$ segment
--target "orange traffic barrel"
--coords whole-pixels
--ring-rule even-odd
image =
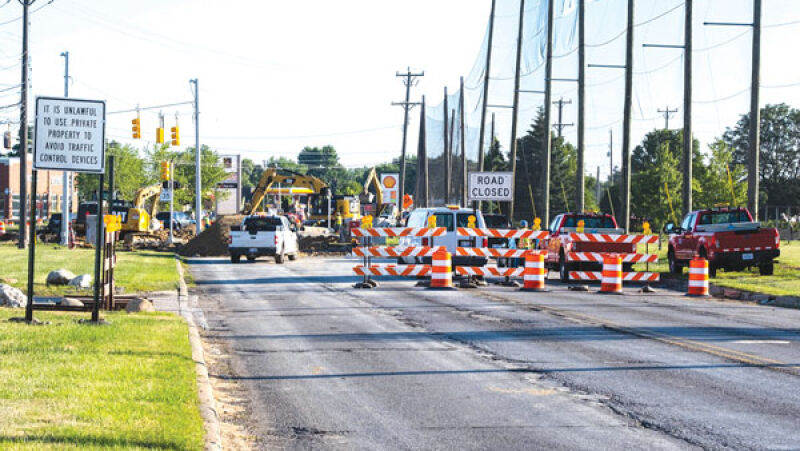
[[[687,295],[690,296],[710,296],[709,285],[709,271],[708,267],[709,263],[705,258],[696,257],[690,261],[689,272],[688,290]]]
[[[522,291],[545,291],[545,286],[547,274],[547,271],[544,264],[544,255],[541,253],[532,253],[525,256],[525,267],[523,275],[523,286]]]
[[[453,288],[452,277],[452,273],[451,254],[446,251],[438,251],[433,254],[432,261],[432,267],[430,287],[433,288]]]
[[[6,233],[6,229],[5,222],[2,220],[0,220],[0,235],[4,235]]]
[[[622,294],[622,258],[618,255],[612,254],[603,256],[603,266],[600,293],[609,293]]]

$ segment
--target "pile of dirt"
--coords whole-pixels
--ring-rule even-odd
[[[240,224],[244,217],[240,215],[222,216],[213,224],[205,229],[197,236],[183,246],[179,252],[180,256],[228,256],[228,241],[231,226]]]

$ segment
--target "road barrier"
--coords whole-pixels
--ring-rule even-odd
[[[603,260],[603,266],[600,292],[605,293],[613,293],[617,294],[622,292],[622,258],[618,255],[606,255]]]
[[[0,236],[5,235],[6,233],[6,229],[5,222],[2,220],[0,220]]]
[[[430,275],[432,269],[432,265],[401,265],[371,266],[359,266],[352,268],[357,275],[366,276],[392,276],[403,277],[426,276]]]
[[[405,257],[432,257],[435,252],[447,250],[445,246],[432,247],[428,246],[400,246],[394,247],[374,246],[368,247],[357,247],[352,250],[354,256],[365,257],[392,257],[396,258]]]
[[[544,253],[534,253],[525,256],[525,265],[523,279],[523,291],[544,291],[546,282],[547,272],[544,263]]]
[[[470,228],[458,227],[457,232],[458,236],[473,237],[483,237],[517,239],[521,238],[530,239],[544,239],[549,237],[549,232],[524,229],[498,229],[476,228]]]
[[[508,281],[512,277],[525,279],[527,268],[527,257],[534,255],[542,256],[542,279],[546,278],[543,261],[546,251],[542,251],[523,248],[493,248],[471,247],[456,247],[456,255],[470,257],[526,259],[525,267],[515,268],[501,268],[492,266],[480,267],[456,267],[456,273],[462,276],[473,277],[473,276],[482,277],[488,276],[503,277]],[[519,229],[504,229],[470,228],[460,227],[456,229],[457,235],[461,237],[482,238],[520,239],[533,240],[545,239],[549,237],[549,232],[537,230]]]
[[[708,271],[709,262],[704,258],[696,257],[690,261],[689,272],[688,290],[687,295],[690,296],[710,296],[709,285],[709,269]]]
[[[381,237],[433,237],[444,236],[448,230],[444,227],[438,227],[434,228],[356,228],[351,230],[353,236],[358,238]]]
[[[525,268],[502,268],[486,266],[488,267],[466,267],[458,266],[456,269],[456,273],[463,276],[479,276],[483,277],[487,276],[508,277],[523,277]]]
[[[453,288],[452,277],[452,263],[451,254],[446,251],[438,251],[433,255],[432,262],[432,271],[431,275],[430,288],[446,288],[450,289]]]
[[[603,281],[605,277],[606,258],[615,256],[620,258],[620,264],[649,263],[658,263],[658,258],[657,254],[624,253],[586,252],[567,252],[564,257],[568,263],[603,263],[604,268],[603,272],[591,271],[568,271],[569,279],[579,281]],[[658,236],[650,234],[634,235],[622,234],[618,235],[612,234],[586,233],[570,233],[569,238],[576,243],[603,243],[632,244],[636,245],[643,244],[648,245],[658,242]],[[619,271],[622,282],[658,282],[661,274],[650,272],[622,272],[621,265]]]

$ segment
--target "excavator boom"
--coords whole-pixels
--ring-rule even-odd
[[[302,188],[308,189],[312,195],[318,195],[329,188],[327,184],[319,178],[313,176],[296,173],[291,171],[285,171],[291,175],[283,175],[278,173],[277,169],[273,168],[267,168],[262,175],[250,201],[245,207],[243,214],[248,215],[254,214],[272,186],[279,185],[287,187]]]

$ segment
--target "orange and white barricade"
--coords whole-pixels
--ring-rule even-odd
[[[488,266],[486,267],[465,267],[459,266],[455,268],[458,275],[471,277],[474,276],[484,277],[488,276],[505,277],[523,277],[525,268],[501,268]]]
[[[413,257],[432,257],[435,252],[447,250],[445,246],[396,246],[392,247],[384,246],[370,246],[368,247],[355,247],[352,251],[352,256],[365,257],[385,257],[390,258]]]
[[[439,227],[435,228],[355,228],[351,230],[352,235],[359,238],[364,237],[433,237],[444,236],[448,230],[444,227]]]
[[[358,275],[365,276],[388,276],[405,277],[426,276],[430,275],[432,267],[431,265],[397,265],[375,266],[362,266],[360,265],[353,268],[354,272]]]
[[[545,291],[545,285],[548,272],[544,264],[544,253],[532,253],[525,256],[525,263],[523,279],[523,286],[521,290],[526,291]]]
[[[602,281],[606,278],[604,274],[606,270],[606,258],[611,254],[604,252],[566,252],[565,257],[567,262],[574,264],[603,264],[603,271],[569,271],[569,279],[579,281]],[[658,236],[650,234],[635,235],[629,234],[570,233],[569,237],[574,242],[630,244],[636,245],[643,244],[652,244],[658,242]],[[656,254],[642,254],[635,252],[621,253],[615,251],[613,255],[620,258],[620,273],[622,282],[659,282],[660,274],[656,272],[622,272],[621,264],[658,263],[658,258]]]
[[[687,296],[710,296],[709,283],[709,271],[708,267],[709,263],[705,258],[696,257],[690,261],[689,270],[689,278]]]
[[[622,273],[622,258],[618,255],[613,254],[604,256],[603,267],[600,292],[605,293],[613,293],[617,294],[622,292]]]
[[[504,238],[511,239],[517,239],[522,238],[534,240],[537,239],[544,239],[549,237],[549,232],[545,231],[539,231],[527,229],[499,229],[473,228],[457,227],[457,236],[474,237]]]
[[[446,251],[435,252],[432,258],[432,270],[431,275],[430,288],[453,288],[452,277],[452,271],[451,254]]]
[[[0,220],[0,236],[6,234],[6,229],[5,222],[2,220]]]

